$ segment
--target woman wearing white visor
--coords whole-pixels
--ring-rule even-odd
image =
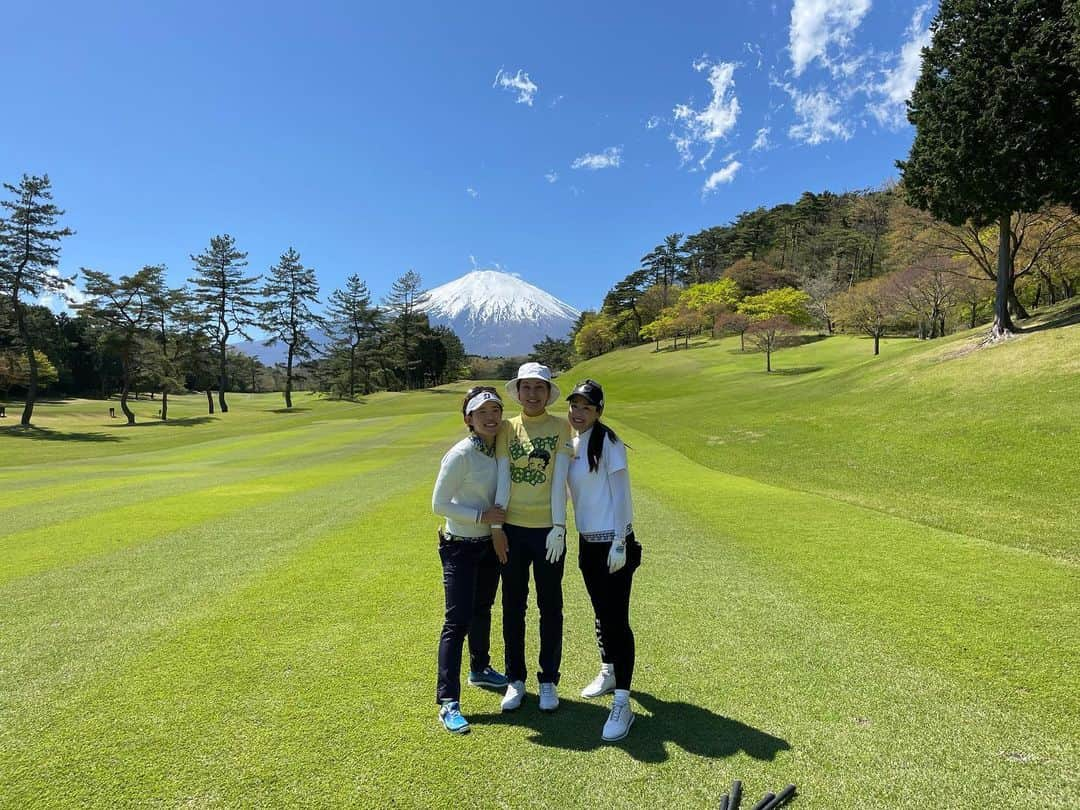
[[[634,718],[629,699],[635,660],[635,641],[629,620],[629,604],[634,572],[640,566],[642,549],[635,539],[632,528],[632,506],[625,444],[600,419],[605,403],[602,387],[594,380],[586,380],[575,387],[568,397],[570,426],[576,431],[568,477],[576,524],[579,534],[579,564],[595,613],[597,640],[602,662],[601,669],[595,680],[582,691],[582,697],[593,698],[614,691],[612,709],[601,733],[606,742],[621,739],[628,734]]]
[[[504,687],[507,679],[491,667],[489,654],[491,611],[498,585],[501,563],[506,560],[504,548],[496,549],[492,542],[490,524],[503,522],[506,512],[495,503],[497,479],[495,441],[502,419],[502,402],[494,387],[476,386],[466,393],[461,412],[471,434],[453,446],[443,459],[432,497],[433,512],[446,517],[446,524],[439,532],[439,552],[442,564],[445,596],[445,620],[439,643],[437,694],[440,720],[448,731],[459,734],[469,732],[469,724],[460,711],[460,670],[464,640],[468,638],[470,661],[469,684],[479,686]]]

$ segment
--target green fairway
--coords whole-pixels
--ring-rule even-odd
[[[631,606],[638,648],[633,732],[619,744],[599,742],[609,703],[577,697],[597,666],[591,611],[576,565],[576,538],[569,543],[561,709],[551,716],[537,711],[534,679],[524,708],[504,717],[496,693],[465,687],[462,708],[474,732],[453,738],[435,720],[435,657],[443,599],[430,496],[439,458],[462,433],[459,384],[435,391],[376,395],[354,404],[298,395],[294,412],[282,412],[280,395],[230,396],[230,413],[207,417],[203,396],[170,398],[170,424],[155,423],[156,402],[134,402],[140,423],[131,428],[107,417],[108,402],[39,403],[34,431],[0,428],[0,807],[715,807],[733,779],[744,780],[747,810],[763,792],[798,783],[797,808],[1080,807],[1080,324],[1023,335],[1001,346],[971,352],[971,334],[930,342],[888,339],[875,359],[869,341],[835,336],[777,352],[768,376],[761,355],[738,352],[738,339],[700,340],[675,353],[644,346],[589,360],[559,379],[563,387],[591,375],[606,386],[609,421],[629,443],[636,531],[645,548]],[[537,652],[535,607],[530,607],[530,661]],[[499,666],[503,647],[495,631],[492,652]]]

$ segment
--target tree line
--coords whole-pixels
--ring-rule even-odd
[[[907,107],[916,135],[907,160],[897,162],[902,179],[891,187],[837,194],[804,192],[797,202],[743,212],[733,222],[688,235],[672,233],[642,257],[638,266],[611,288],[598,311],[585,312],[573,332],[573,348],[583,358],[644,340],[681,339],[705,329],[732,331],[771,343],[776,327],[785,332],[812,323],[830,334],[836,329],[869,335],[878,353],[881,336],[892,331],[931,339],[990,318],[989,340],[1008,337],[1031,308],[1075,296],[1080,279],[1080,0],[1020,0],[1016,2],[942,1],[931,25],[932,43],[923,50],[921,72]],[[795,299],[803,303],[800,311],[783,311]],[[779,298],[760,299],[775,290]]]
[[[316,270],[305,265],[299,252],[290,246],[264,274],[248,274],[246,254],[229,234],[215,235],[200,253],[191,255],[193,274],[182,287],[170,287],[164,265],[148,265],[133,273],[117,275],[82,267],[82,297],[70,302],[76,315],[56,314],[36,302],[44,295],[65,295],[76,276],[62,277],[56,270],[62,241],[74,232],[59,222],[65,212],[54,204],[49,176],[24,175],[18,185],[5,183],[0,218],[0,396],[19,391],[25,396],[21,424],[29,427],[41,387],[49,384],[57,393],[108,396],[117,392],[121,409],[129,424],[136,422],[128,398],[141,392],[161,393],[160,419],[168,420],[168,394],[196,390],[206,392],[208,413],[216,409],[228,413],[227,391],[256,390],[268,376],[275,389],[279,383],[288,409],[298,378],[309,388],[348,398],[378,390],[425,387],[456,380],[464,371],[465,355],[461,341],[448,327],[432,327],[420,306],[426,301],[421,277],[411,269],[396,280],[380,306],[374,303],[365,282],[355,273],[329,295],[321,313]],[[286,358],[280,369],[269,369],[231,346],[238,337],[250,340],[255,327],[265,333],[265,345],[283,345]]]

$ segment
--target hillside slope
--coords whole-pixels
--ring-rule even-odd
[[[1080,325],[1074,324],[1024,334],[1002,345],[974,350],[982,332],[961,333],[940,341],[886,340],[880,356],[873,357],[870,341],[844,335],[819,339],[774,354],[775,374],[765,375],[762,355],[740,352],[738,338],[691,341],[690,350],[654,352],[652,345],[617,351],[580,364],[563,376],[567,382],[591,376],[606,385],[609,421],[639,429],[709,468],[853,503],[977,538],[1078,560],[1080,549]]]

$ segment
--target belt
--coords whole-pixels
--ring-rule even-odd
[[[438,532],[439,539],[448,542],[468,542],[477,543],[486,542],[491,539],[491,535],[487,535],[478,537],[473,537],[453,534],[441,529]]]
[[[588,543],[595,543],[614,542],[616,538],[616,532],[612,530],[596,532],[588,532],[580,533],[580,541]],[[625,536],[629,536],[633,532],[632,524],[627,524]]]

